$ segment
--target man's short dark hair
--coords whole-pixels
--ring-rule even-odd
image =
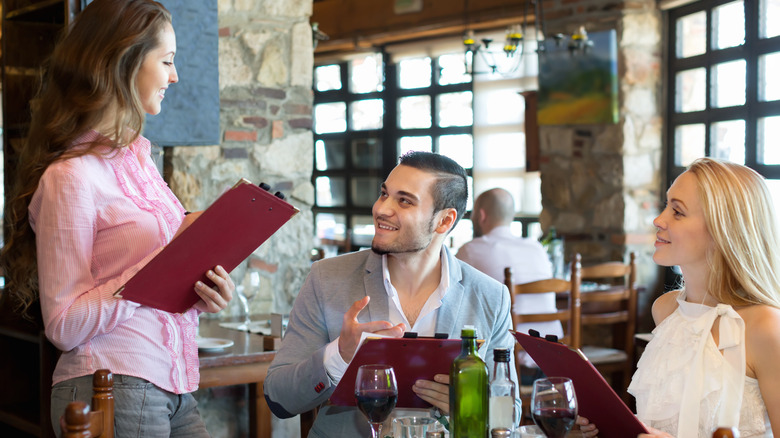
[[[416,151],[412,151],[400,157],[399,164],[434,173],[438,177],[433,189],[434,209],[433,214],[447,208],[456,208],[457,216],[453,228],[465,213],[468,195],[467,174],[463,167],[449,157],[435,153]]]

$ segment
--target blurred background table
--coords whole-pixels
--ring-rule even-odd
[[[263,383],[271,362],[275,356],[276,351],[266,351],[263,346],[263,336],[257,334],[220,327],[219,324],[226,320],[201,318],[199,332],[200,337],[225,339],[233,341],[233,345],[220,350],[212,351],[199,351],[200,367],[200,388],[245,384],[249,386],[249,437],[271,438],[271,414],[263,395]],[[253,319],[262,317],[262,315],[253,315]]]

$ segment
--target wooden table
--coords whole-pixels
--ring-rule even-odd
[[[271,362],[275,356],[276,351],[265,351],[263,347],[263,335],[223,328],[218,325],[224,320],[201,318],[199,332],[200,337],[209,337],[229,339],[233,341],[235,345],[216,352],[200,352],[200,388],[204,388],[242,384],[249,384],[249,434],[251,438],[271,438],[271,413],[268,407],[263,394],[263,383]],[[261,316],[256,316],[252,319],[257,319]]]

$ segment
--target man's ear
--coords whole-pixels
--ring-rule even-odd
[[[445,234],[450,231],[453,227],[457,219],[457,210],[454,208],[446,208],[437,213],[438,219],[437,218],[438,223],[434,231],[441,234]]]

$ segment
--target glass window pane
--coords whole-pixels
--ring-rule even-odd
[[[675,132],[675,165],[686,167],[697,158],[705,156],[705,124],[693,124],[691,125],[684,125],[676,127]]]
[[[461,126],[469,126],[473,124],[472,97],[472,92],[468,91],[466,92],[450,93],[442,94],[437,96],[438,115],[438,124],[440,127]]]
[[[745,60],[737,60],[715,65],[712,69],[711,77],[712,81],[712,106],[719,108],[733,106],[744,105],[746,101],[746,64]]]
[[[713,44],[715,49],[721,49],[738,46],[744,44],[745,40],[745,25],[744,4],[741,0],[719,6],[713,9],[712,13],[713,21]]]
[[[382,152],[382,143],[381,139],[369,138],[357,139],[352,141],[352,163],[354,167],[362,169],[377,169],[381,168]]]
[[[459,53],[441,55],[438,59],[439,69],[440,67],[439,84],[442,85],[448,85],[453,84],[466,83],[471,81],[471,75],[467,74],[466,67],[465,52]]]
[[[344,241],[346,233],[346,218],[344,214],[321,213],[317,213],[315,217],[317,237],[321,239],[338,240]]]
[[[399,125],[400,129],[430,128],[432,124],[431,107],[431,98],[427,95],[411,96],[398,99],[398,113]]]
[[[780,52],[775,52],[759,57],[759,100],[764,101],[780,100],[780,83],[777,79],[780,75]]]
[[[440,154],[450,157],[467,170],[473,167],[474,156],[473,137],[469,134],[460,134],[458,135],[442,135],[438,141]]]
[[[406,136],[399,139],[398,149],[399,149],[398,155],[401,156],[411,151],[419,151],[432,152],[432,137],[428,136]]]
[[[430,57],[424,57],[426,58],[408,59],[402,60],[398,65],[399,87],[403,89],[407,89],[427,87],[431,87],[431,74],[432,70]]]
[[[344,177],[334,177],[322,176],[315,179],[316,201],[316,205],[325,207],[346,206],[346,183]]]
[[[780,35],[780,0],[760,0],[759,25],[759,35],[763,38],[771,38]]]
[[[346,164],[346,150],[344,141],[340,140],[317,140],[315,143],[315,154],[316,170],[323,171],[333,169],[343,169]]]
[[[481,90],[474,97],[474,124],[481,126],[490,126],[514,124],[520,124],[524,123],[525,104],[525,98],[519,93],[502,88]]]
[[[366,207],[370,207],[377,201],[382,182],[382,179],[375,177],[353,177],[351,181],[352,186],[353,202],[355,206]]]
[[[480,169],[520,169],[525,167],[525,133],[521,132],[506,132],[502,133],[483,133],[476,138],[475,151],[476,161]]]
[[[354,216],[352,219],[352,243],[357,249],[370,248],[374,234],[374,224],[372,216]]]
[[[337,64],[329,65],[316,67],[314,73],[316,90],[321,91],[336,90],[341,89],[342,85],[341,80],[341,67]]]
[[[343,102],[330,103],[315,105],[314,110],[314,131],[319,134],[324,133],[342,132],[346,131],[346,104]]]
[[[707,23],[705,10],[679,18],[676,23],[677,45],[676,51],[677,53],[677,58],[685,58],[702,54],[706,52],[706,35]]]
[[[710,156],[731,161],[736,163],[745,164],[745,120],[733,120],[728,121],[716,122],[711,125],[711,131],[710,135],[711,141]]]
[[[770,165],[780,165],[780,147],[777,147],[777,139],[780,138],[780,116],[775,116],[771,117],[761,118],[758,120],[757,153],[759,163]],[[780,204],[777,204],[778,209],[780,209]]]
[[[706,68],[697,68],[690,70],[682,71],[676,74],[676,86],[675,107],[677,112],[684,112],[701,111],[706,109]]]
[[[350,64],[350,91],[354,93],[365,93],[383,91],[383,67],[381,54],[372,54],[367,56],[353,60]]]
[[[354,102],[350,104],[351,116],[351,126],[352,130],[382,129],[383,123],[384,108],[382,99],[368,99]]]

